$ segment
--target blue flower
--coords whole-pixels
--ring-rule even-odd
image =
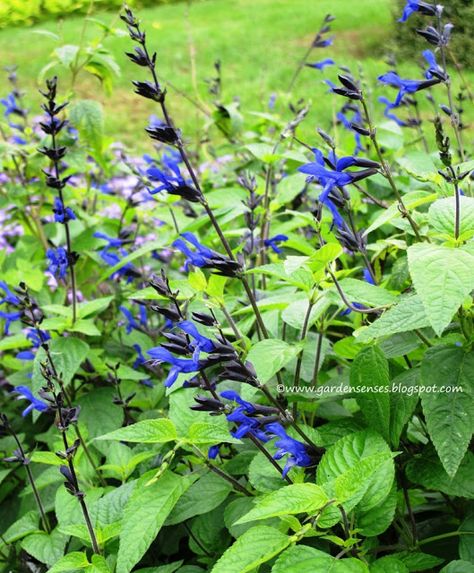
[[[431,79],[417,80],[402,79],[395,71],[390,71],[385,74],[378,77],[379,81],[385,84],[391,85],[399,89],[397,96],[393,105],[398,108],[405,94],[411,94],[427,88],[440,82],[439,78],[432,77]]]
[[[356,146],[354,151],[354,155],[356,155],[363,150],[362,142],[361,137],[359,133],[353,129],[353,124],[358,124],[362,122],[362,117],[360,111],[356,108],[352,107],[352,105],[345,105],[336,115],[337,120],[343,125],[345,129],[351,132],[354,136]],[[354,112],[351,119],[349,119],[346,114],[350,112]]]
[[[100,238],[107,241],[108,244],[106,248],[119,247],[121,247],[124,241],[122,239],[116,238],[111,237],[104,233],[100,232],[96,232],[92,235],[96,238]]]
[[[5,320],[4,331],[5,336],[9,336],[9,329],[11,324],[21,318],[21,312],[8,312],[0,311],[0,319],[1,319]]]
[[[279,423],[276,422],[265,425],[266,431],[279,437],[279,439],[275,441],[275,446],[279,449],[273,457],[278,460],[288,454],[288,457],[281,476],[285,477],[286,476],[290,468],[296,465],[301,467],[305,467],[311,465],[312,461],[308,453],[304,444],[290,437]]]
[[[363,273],[364,280],[365,280],[368,284],[375,285],[375,282],[368,268],[364,268]]]
[[[252,418],[246,415],[245,411],[246,411],[245,407],[238,407],[231,413],[226,416],[227,421],[237,424],[237,429],[231,432],[232,436],[238,439],[245,437],[249,433],[256,438],[265,443],[269,440],[264,431],[260,429],[261,422],[256,418]]]
[[[133,344],[133,347],[137,353],[137,357],[134,362],[133,367],[135,369],[142,365],[146,364],[146,360],[144,356],[140,345],[138,344]]]
[[[176,380],[181,373],[195,373],[199,372],[201,365],[199,361],[194,357],[191,359],[178,358],[174,356],[166,349],[162,347],[156,347],[147,351],[147,353],[155,362],[160,363],[164,362],[170,364],[171,368],[165,382],[165,387],[170,387]]]
[[[406,6],[404,8],[401,18],[397,21],[402,22],[406,22],[410,15],[415,12],[419,12],[425,15],[436,15],[436,6],[427,3],[420,0],[407,0]]]
[[[118,307],[123,314],[127,322],[126,327],[126,333],[129,334],[134,330],[141,330],[139,323],[136,321],[131,311],[122,305]]]
[[[387,97],[381,96],[378,99],[379,102],[385,105],[384,114],[385,117],[394,121],[401,127],[407,127],[407,122],[399,118],[391,111],[398,107],[394,102],[390,102]]]
[[[17,400],[27,399],[30,403],[27,407],[22,413],[23,417],[27,416],[32,410],[36,410],[42,412],[48,410],[49,406],[47,403],[35,397],[30,389],[26,386],[17,386],[12,392],[19,394]]]
[[[264,240],[264,244],[266,247],[270,247],[274,252],[278,254],[282,252],[282,251],[283,250],[278,247],[279,243],[284,242],[288,240],[288,236],[287,236],[283,234],[279,234],[275,236],[268,239]]]
[[[335,65],[335,61],[330,58],[326,58],[318,62],[310,63],[306,63],[306,66],[311,67],[317,69],[321,71],[326,67],[330,66]]]
[[[65,223],[71,220],[75,220],[76,218],[71,208],[65,207],[63,203],[59,197],[55,197],[53,210],[54,214],[54,218],[56,222],[61,223]]]
[[[69,264],[68,257],[66,250],[62,247],[59,247],[55,249],[47,249],[46,255],[49,260],[48,271],[53,275],[60,279],[65,278]]]
[[[104,233],[100,232],[95,232],[93,236],[104,240],[108,243],[99,253],[99,254],[106,264],[113,267],[121,263],[121,257],[129,256],[126,250],[120,247],[124,242],[122,239],[110,237]],[[127,277],[127,283],[131,282],[138,274],[136,270],[132,264],[129,262],[119,268],[116,272],[112,274],[112,278],[123,276]],[[111,252],[109,251],[113,248],[117,248],[119,253],[119,254]]]
[[[365,306],[361,304],[356,302],[352,302],[351,305],[357,309],[362,310],[366,308]],[[346,308],[346,309],[340,312],[340,316],[345,316],[349,315],[352,311],[351,308]]]
[[[379,166],[376,162],[351,156],[348,156],[337,159],[332,153],[329,158],[325,158],[320,150],[314,149],[315,162],[307,164],[299,168],[300,171],[309,175],[306,181],[312,181],[316,180],[324,187],[318,199],[331,211],[334,224],[339,228],[345,227],[345,222],[339,213],[335,204],[330,197],[331,191],[336,187],[343,187],[349,184],[374,174]],[[369,167],[363,171],[351,172],[344,171],[351,166]],[[329,170],[327,166],[332,167]]]
[[[21,351],[17,353],[16,358],[20,360],[33,360],[35,357],[35,353],[32,351],[37,349],[42,344],[51,338],[47,331],[41,330],[35,328],[31,328],[26,335],[26,338],[32,342],[32,348],[28,350]]]
[[[148,189],[151,194],[155,194],[165,190],[170,194],[178,195],[192,202],[198,202],[201,195],[195,188],[188,184],[182,176],[178,164],[172,157],[168,156],[165,161],[166,172],[156,167],[147,168],[146,174],[150,180],[159,182],[161,184],[152,190]]]
[[[20,299],[12,292],[8,286],[4,281],[0,281],[0,289],[4,291],[3,299],[2,297],[0,300],[0,304],[6,303],[14,305],[19,305],[20,303]]]
[[[211,446],[208,450],[208,459],[214,459],[218,456],[220,449],[220,445],[213,445],[215,446]]]
[[[4,116],[7,117],[12,114],[17,114],[19,113],[19,109],[15,99],[15,95],[11,92],[9,95],[2,99],[0,99],[0,102],[5,108],[4,112]]]
[[[176,324],[178,328],[179,328],[195,340],[190,342],[189,346],[194,350],[193,356],[198,358],[201,351],[208,353],[214,352],[215,347],[214,342],[210,339],[200,334],[196,326],[190,321],[182,321]]]
[[[226,399],[231,400],[237,402],[246,413],[251,413],[255,412],[255,408],[253,404],[249,402],[242,399],[238,393],[232,390],[226,390],[222,392],[221,391],[220,396]]]

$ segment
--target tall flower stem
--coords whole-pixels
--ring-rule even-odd
[[[258,439],[249,432],[247,436],[262,453],[277,471],[281,477],[282,469],[279,465],[264,446],[258,441]],[[289,484],[293,483],[291,479],[288,475],[285,475],[285,479]]]
[[[238,491],[248,497],[253,497],[251,493],[234,478],[228,474],[220,468],[214,465],[200,449],[196,446],[193,446],[195,450],[203,460],[205,464],[209,469],[209,470],[218,475],[227,481],[233,486],[236,491]]]
[[[69,267],[71,283],[72,303],[72,324],[76,323],[77,315],[77,304],[76,281],[74,266],[74,258],[72,248],[71,235],[68,221],[66,219],[64,223],[66,241],[66,245],[69,263]],[[60,180],[59,160],[54,159],[53,162],[54,173],[57,180]],[[62,188],[57,189],[63,212],[65,212],[65,206]],[[51,134],[52,142],[52,148],[57,150],[55,133]]]
[[[385,160],[377,140],[375,128],[366,102],[364,97],[362,97],[361,102],[370,133],[370,138],[378,157],[380,164],[381,164],[383,173],[394,193],[394,194],[397,199],[402,216],[406,217],[415,235],[420,242],[422,239],[417,225],[414,221],[407,209],[399,192],[392,175],[390,168]]]
[[[38,509],[40,513],[42,523],[44,528],[47,533],[50,533],[51,529],[40,495],[35,483],[34,477],[31,471],[29,464],[29,460],[26,455],[19,439],[15,432],[7,421],[7,428],[11,436],[12,436],[16,443],[26,471],[28,479],[32,489],[33,493]]]
[[[447,70],[447,65],[446,52],[442,30],[441,12],[437,11],[437,23],[438,33],[441,39],[439,43],[439,47],[441,56],[442,67],[446,78],[444,82],[446,86],[449,106],[451,113],[450,117],[451,119],[451,124],[454,131],[458,147],[459,154],[462,162],[466,161],[465,160],[464,148],[459,127],[459,116],[456,111],[454,105],[454,101],[452,96],[451,83],[450,77]]]

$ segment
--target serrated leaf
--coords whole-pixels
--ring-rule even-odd
[[[251,362],[256,370],[259,381],[263,384],[267,382],[277,373],[300,352],[301,348],[295,345],[291,345],[279,339],[267,339],[256,343],[251,349],[246,359]]]
[[[137,484],[124,509],[117,560],[117,573],[129,573],[145,553],[157,535],[167,517],[185,490],[186,480],[168,471],[148,486],[149,479],[154,476],[155,470],[145,474],[138,480]]]
[[[85,553],[81,552],[73,552],[66,555],[60,559],[49,569],[47,573],[63,573],[79,569],[83,569],[89,565],[89,562]]]
[[[390,431],[390,397],[389,393],[374,391],[376,390],[389,387],[390,379],[388,362],[383,353],[377,346],[371,346],[363,349],[356,357],[351,365],[350,376],[350,383],[353,388],[365,386],[368,390],[356,393],[356,399],[369,426],[379,432],[388,442]]]
[[[23,540],[21,544],[22,549],[39,561],[49,566],[51,566],[57,562],[63,555],[67,540],[67,537],[62,534],[57,528],[49,534],[45,532],[42,532],[30,535]]]
[[[129,426],[123,427],[109,433],[95,438],[98,440],[111,440],[140,443],[164,443],[176,440],[178,438],[175,426],[172,421],[166,418],[143,420]]]
[[[441,569],[439,573],[474,573],[474,568],[471,562],[461,560],[456,560],[451,562]]]
[[[437,231],[448,235],[454,238],[455,226],[455,197],[451,197],[438,200],[431,205],[428,214],[428,218],[430,226]],[[464,235],[464,233],[474,233],[474,198],[462,196],[460,198],[460,235]]]
[[[369,537],[380,535],[386,531],[391,524],[395,516],[395,512],[397,505],[397,491],[395,483],[390,493],[380,504],[366,511],[361,505],[356,510],[356,526],[362,536]]]
[[[212,568],[211,573],[248,573],[267,561],[282,551],[290,545],[291,541],[290,537],[271,527],[260,525],[250,529],[237,539],[232,546],[228,548]]]
[[[368,573],[368,568],[363,562],[356,559],[338,559],[318,549],[300,544],[286,549],[277,559],[271,573]]]
[[[370,569],[370,573],[409,573],[409,570],[405,564],[401,561],[394,558],[390,556],[386,556],[376,560],[371,564]]]
[[[340,285],[347,298],[352,301],[369,306],[377,307],[391,305],[397,301],[397,297],[382,287],[370,284],[360,280],[351,278],[346,278],[340,281]],[[335,287],[333,287],[332,292],[336,291]]]
[[[424,243],[419,243],[408,247],[408,261],[410,273],[417,293],[422,301],[426,314],[435,333],[440,335],[449,324],[459,307],[474,287],[474,256],[460,248],[454,249],[448,247]]]
[[[195,422],[190,428],[188,437],[184,439],[186,442],[197,445],[211,445],[223,442],[228,443],[233,443],[240,444],[241,440],[232,437],[228,429],[229,428],[216,426],[215,424],[203,422]]]
[[[419,397],[417,389],[420,373],[419,369],[411,368],[394,378],[391,383],[391,387],[398,390],[390,393],[390,442],[396,448],[398,448],[400,437],[403,429],[412,416],[418,402]]]
[[[432,569],[441,564],[444,560],[438,557],[418,551],[406,551],[395,553],[391,556],[404,563],[410,572],[417,572]]]
[[[414,294],[409,294],[401,297],[399,302],[391,308],[383,313],[380,317],[367,327],[360,328],[353,333],[357,342],[366,343],[371,341],[380,337],[427,327],[431,325],[420,297]]]
[[[421,366],[421,383],[425,388],[421,393],[421,402],[429,434],[445,470],[453,478],[466,452],[470,442],[473,430],[474,408],[473,390],[474,368],[474,353],[466,353],[462,348],[451,346],[438,347],[430,348],[426,353]],[[448,392],[440,390],[448,386],[459,388]]]
[[[101,104],[94,100],[79,100],[71,107],[69,117],[71,122],[78,130],[80,135],[91,148],[100,156],[102,153],[104,126],[104,121],[103,110]]]
[[[286,515],[291,515],[305,512],[310,514],[316,510],[321,508],[328,502],[328,498],[322,488],[314,484],[308,483],[294,484],[282,488],[257,499],[255,507],[235,523],[240,524],[253,521]]]
[[[349,512],[359,503],[366,511],[380,504],[389,495],[394,479],[394,466],[391,452],[383,438],[372,430],[366,430],[343,437],[327,450],[319,463],[317,471],[317,483],[323,487],[329,497],[335,497],[342,502]]]

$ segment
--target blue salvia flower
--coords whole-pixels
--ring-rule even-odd
[[[384,114],[386,118],[391,120],[401,127],[407,127],[408,123],[400,118],[392,111],[398,107],[394,102],[392,102],[387,98],[381,95],[378,99],[379,102],[385,105]]]
[[[39,331],[35,328],[30,328],[27,334],[26,338],[32,342],[32,348],[27,350],[20,351],[16,356],[17,359],[22,360],[34,360],[36,354],[32,351],[40,347],[42,343],[50,339],[51,338],[48,332],[43,330],[39,330]]]
[[[215,347],[214,342],[210,339],[200,334],[196,326],[190,321],[182,321],[177,323],[177,327],[193,338],[194,340],[190,341],[189,345],[193,351],[193,357],[197,359],[201,351],[208,353],[214,352]]]
[[[318,42],[313,44],[313,47],[320,48],[328,47],[332,45],[333,45],[334,36],[332,36],[328,38],[323,40],[319,40]]]
[[[274,110],[277,97],[277,95],[276,93],[272,93],[269,98],[268,102],[268,106],[269,110],[273,111]]]
[[[99,254],[106,264],[113,267],[120,263],[122,259],[120,258],[119,254],[111,252],[109,249],[116,248],[122,257],[126,257],[128,254],[126,250],[121,247],[124,241],[121,239],[111,237],[101,232],[95,232],[93,236],[104,240],[108,243],[99,253]],[[112,274],[112,278],[123,276],[127,277],[127,283],[131,282],[133,278],[139,275],[134,266],[129,262]]]
[[[237,439],[241,439],[250,433],[252,435],[259,440],[265,443],[270,440],[264,431],[260,429],[261,423],[257,418],[252,418],[246,415],[244,407],[239,407],[225,417],[230,422],[235,423],[237,427],[234,431],[231,431],[231,435]]]
[[[360,133],[354,130],[353,124],[360,124],[362,121],[362,117],[360,111],[350,105],[345,105],[336,115],[337,120],[343,125],[345,129],[349,131],[353,134],[356,145],[353,155],[357,155],[361,151],[363,150],[363,147]],[[349,113],[352,112],[352,116],[350,120],[347,116],[347,113]]]
[[[345,226],[344,220],[339,213],[335,204],[330,197],[331,191],[336,187],[343,187],[354,182],[375,174],[379,164],[370,160],[349,156],[338,159],[331,154],[330,158],[325,158],[320,150],[314,149],[315,162],[307,164],[299,168],[300,171],[309,175],[307,181],[317,181],[324,187],[318,199],[331,211],[334,223],[339,229]],[[351,172],[344,171],[353,166],[368,167],[364,171]]]
[[[335,65],[335,64],[334,60],[330,58],[327,58],[320,61],[312,63],[306,63],[306,66],[322,71],[325,68],[329,66]]]
[[[134,330],[141,330],[140,325],[136,320],[132,313],[129,309],[122,305],[120,305],[119,308],[126,320],[126,333],[129,334]]]
[[[279,234],[268,239],[264,240],[264,244],[266,247],[270,247],[274,252],[278,254],[282,252],[282,249],[278,246],[279,244],[288,240],[288,236],[287,236],[283,234]]]
[[[4,330],[4,335],[7,336],[9,335],[9,329],[12,323],[17,322],[15,321],[20,320],[21,316],[21,312],[8,312],[0,311],[0,319],[2,319],[5,321]]]
[[[226,399],[231,400],[238,403],[243,409],[247,413],[254,413],[256,409],[254,405],[250,402],[244,400],[236,391],[230,390],[225,390],[220,393],[220,396]]]
[[[365,280],[368,284],[375,285],[375,282],[368,268],[364,268],[363,273],[364,280]]]
[[[265,430],[279,438],[279,439],[275,441],[275,445],[278,449],[274,457],[277,461],[287,455],[288,457],[281,476],[285,477],[290,469],[294,466],[306,467],[312,464],[312,460],[304,444],[290,437],[281,424],[276,422],[265,425]]]
[[[402,22],[406,22],[411,14],[418,12],[425,15],[435,15],[437,11],[436,6],[427,3],[419,0],[408,0],[404,8],[401,18],[397,21]]]
[[[58,247],[55,249],[47,249],[46,255],[49,261],[48,270],[50,273],[60,279],[64,279],[66,275],[69,264],[68,258],[66,250],[62,247]]]
[[[193,357],[192,359],[185,359],[176,357],[168,350],[162,347],[156,347],[147,351],[147,354],[157,363],[165,362],[170,364],[171,368],[165,381],[164,385],[168,387],[172,386],[181,373],[198,373],[201,367],[200,361]]]
[[[166,190],[169,194],[177,195],[191,202],[198,202],[200,198],[200,193],[193,187],[187,183],[181,174],[179,166],[177,162],[172,157],[168,156],[165,161],[167,172],[166,172],[156,167],[147,168],[146,174],[151,181],[156,181],[160,183],[160,185],[153,189],[147,189],[152,195]]]
[[[138,344],[133,344],[133,347],[137,353],[137,357],[134,362],[133,367],[135,369],[145,364],[146,360],[144,356],[140,345]]]
[[[0,99],[0,103],[5,107],[4,116],[7,117],[13,114],[17,114],[21,113],[20,109],[16,102],[15,96],[12,92],[4,98]]]
[[[424,50],[422,53],[423,58],[425,59],[428,65],[428,68],[425,72],[425,78],[432,79],[433,77],[441,79],[441,81],[446,81],[446,75],[442,67],[438,63],[435,54],[430,50]]]
[[[214,459],[218,456],[220,449],[220,445],[215,445],[208,448],[208,459]]]
[[[27,407],[22,413],[23,417],[27,416],[32,410],[36,410],[42,412],[48,410],[49,406],[47,403],[34,396],[30,388],[20,385],[15,388],[13,392],[18,394],[17,400],[21,400],[26,399],[31,403]]]
[[[59,197],[55,197],[53,209],[55,222],[61,223],[65,223],[71,220],[75,220],[77,218],[71,208],[65,207],[63,203]]]
[[[8,286],[6,282],[2,281],[0,281],[0,289],[4,291],[3,298],[0,299],[0,304],[6,303],[14,305],[18,305],[20,304],[20,300],[11,290]]]
[[[440,79],[436,77],[432,77],[431,79],[417,80],[402,79],[395,71],[390,71],[378,77],[379,81],[385,84],[394,86],[399,89],[397,96],[394,103],[394,107],[398,107],[400,104],[405,94],[412,94],[432,86],[440,82]]]
[[[186,257],[185,266],[185,270],[189,270],[190,265],[202,268],[212,268],[218,274],[225,276],[234,277],[241,269],[239,263],[214,251],[203,245],[199,242],[195,235],[189,232],[185,232],[180,235],[185,239],[178,239],[173,242],[173,246],[183,253]],[[186,243],[186,242],[192,245],[195,249],[193,252]]]
[[[121,247],[124,241],[122,239],[116,238],[111,237],[104,233],[100,232],[96,232],[92,235],[96,238],[100,238],[106,241],[107,241],[108,244],[106,248],[113,248],[111,247],[117,248]]]

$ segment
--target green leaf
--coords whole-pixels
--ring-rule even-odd
[[[474,413],[473,387],[474,371],[474,353],[467,353],[461,348],[453,346],[438,347],[431,348],[426,352],[421,368],[421,382],[424,388],[421,394],[421,400],[424,414],[429,434],[445,470],[453,478],[467,450],[472,436]],[[448,392],[440,390],[449,386],[459,388]]]
[[[474,474],[474,455],[470,451],[466,454],[459,467],[454,478],[452,478],[447,474],[434,450],[430,451],[425,451],[421,456],[417,456],[409,461],[407,465],[407,476],[413,483],[421,485],[429,490],[440,491],[448,495],[470,499],[474,499],[474,480],[471,479]]]
[[[256,343],[249,352],[247,358],[253,365],[257,373],[257,377],[262,384],[266,383],[300,352],[300,347],[296,345],[291,345],[279,339],[267,339]]]
[[[246,573],[252,571],[288,547],[292,541],[290,537],[271,527],[260,525],[250,529],[237,539],[232,546],[228,548],[212,568],[211,573]]]
[[[409,174],[416,179],[423,182],[433,182],[438,184],[443,180],[436,167],[430,155],[420,151],[411,151],[398,158],[397,161],[407,172]]]
[[[386,531],[391,524],[394,518],[397,505],[397,490],[394,482],[391,492],[381,503],[365,512],[361,504],[356,510],[356,527],[364,537],[372,537],[380,535]]]
[[[124,415],[123,410],[119,405],[112,403],[116,391],[112,388],[99,387],[88,391],[87,393],[79,397],[76,402],[81,408],[79,420],[79,424],[86,426],[89,439],[91,439],[121,427],[123,422]]]
[[[450,197],[438,200],[431,205],[428,213],[429,223],[431,227],[440,233],[446,234],[450,237],[454,237],[455,227],[455,197]],[[460,234],[462,237],[465,233],[474,234],[474,198],[462,196],[460,198]]]
[[[57,562],[63,555],[67,540],[67,537],[60,533],[58,529],[56,529],[50,534],[43,532],[30,535],[22,541],[21,546],[26,552],[42,563],[51,566]]]
[[[338,559],[318,549],[303,545],[296,545],[285,550],[277,559],[272,569],[272,573],[368,573],[368,569],[364,562],[354,559]]]
[[[66,555],[60,559],[49,569],[47,573],[63,573],[79,569],[83,569],[89,565],[89,562],[85,553],[81,552],[73,552]]]
[[[3,540],[8,543],[12,543],[26,536],[40,531],[38,526],[39,522],[39,516],[37,511],[33,510],[28,512],[12,524],[3,535]]]
[[[98,440],[111,440],[141,443],[164,443],[177,440],[177,434],[176,429],[172,421],[166,418],[143,420],[129,426],[123,427],[95,439]]]
[[[78,130],[80,135],[95,152],[100,156],[102,153],[104,126],[104,119],[102,106],[98,101],[92,100],[79,100],[72,105],[69,116],[71,122]]]
[[[470,562],[462,560],[457,560],[451,562],[447,565],[441,569],[439,573],[474,573],[474,566]]]
[[[231,436],[227,427],[219,427],[212,423],[204,422],[196,422],[189,428],[189,436],[185,440],[186,442],[197,445],[212,445],[223,442],[226,443],[234,443],[238,444],[242,441]]]
[[[113,296],[99,298],[91,301],[79,303],[77,311],[80,318],[84,318],[92,314],[97,314],[103,311],[108,307],[110,303],[114,298]]]
[[[379,559],[372,563],[370,567],[370,573],[409,573],[409,570],[405,564],[401,561],[397,559],[390,556],[386,556]]]
[[[357,330],[353,333],[357,342],[366,343],[383,336],[391,335],[427,327],[431,325],[420,297],[414,294],[409,294],[401,297],[399,302],[391,308],[383,313],[380,317],[367,327],[363,327]]]
[[[432,569],[443,563],[444,560],[435,556],[417,551],[406,551],[392,554],[392,557],[404,563],[410,572],[424,571],[428,569]]]
[[[459,540],[459,557],[464,560],[469,561],[474,564],[474,514],[472,511],[461,524],[459,527],[459,531],[464,532],[470,532],[471,534],[460,535]]]
[[[391,392],[390,397],[390,442],[396,448],[398,447],[401,433],[413,414],[419,399],[417,388],[419,383],[420,369],[412,368],[394,378],[391,383],[392,390],[395,388],[399,391]]]
[[[386,443],[377,433],[371,430],[366,430],[343,437],[327,450],[319,463],[317,471],[317,483],[323,487],[329,497],[335,497],[342,502],[348,512],[359,504],[367,511],[381,503],[389,495],[394,479],[394,466],[391,452]]]
[[[240,524],[253,521],[286,515],[291,515],[301,513],[306,513],[310,514],[324,506],[328,501],[328,497],[320,486],[309,483],[304,483],[300,484],[293,484],[282,488],[257,499],[255,507],[235,523]]]
[[[85,573],[111,573],[111,570],[108,565],[106,559],[101,555],[92,555],[91,560],[91,564],[86,568]]]
[[[356,301],[361,304],[377,307],[391,305],[397,301],[397,297],[381,287],[373,285],[357,279],[350,278],[346,278],[340,281],[340,285],[343,291],[349,300]],[[335,286],[330,290],[337,292]]]
[[[366,386],[367,391],[356,393],[356,399],[369,426],[380,433],[387,441],[389,440],[390,426],[390,397],[389,393],[374,391],[383,388],[389,388],[390,383],[388,362],[383,353],[377,346],[371,346],[365,348],[357,355],[352,364],[350,374],[350,383],[353,388]]]
[[[68,385],[78,370],[81,364],[87,357],[89,350],[88,344],[78,338],[70,336],[53,339],[49,345],[51,355],[57,371],[62,377],[64,384]],[[32,380],[33,392],[37,393],[40,388],[44,385],[44,379],[41,373],[40,367],[40,363],[46,361],[46,353],[41,347],[36,354],[33,366],[33,375]]]
[[[149,480],[154,476],[155,470],[143,475],[138,481],[124,509],[117,561],[117,573],[129,573],[145,553],[157,535],[167,517],[185,490],[185,480],[167,470],[160,478],[148,485]]]
[[[221,477],[212,472],[208,472],[191,485],[181,498],[167,520],[166,525],[174,525],[195,516],[209,512],[221,504],[227,497],[232,489],[232,485]]]
[[[69,67],[75,62],[79,52],[80,48],[78,45],[64,45],[55,49],[54,52],[58,59],[64,67]]]
[[[441,335],[444,329],[448,326],[459,307],[474,287],[474,256],[463,250],[425,243],[419,243],[408,247],[408,261],[410,273],[417,293],[422,301],[427,316],[433,329],[437,335]]]

